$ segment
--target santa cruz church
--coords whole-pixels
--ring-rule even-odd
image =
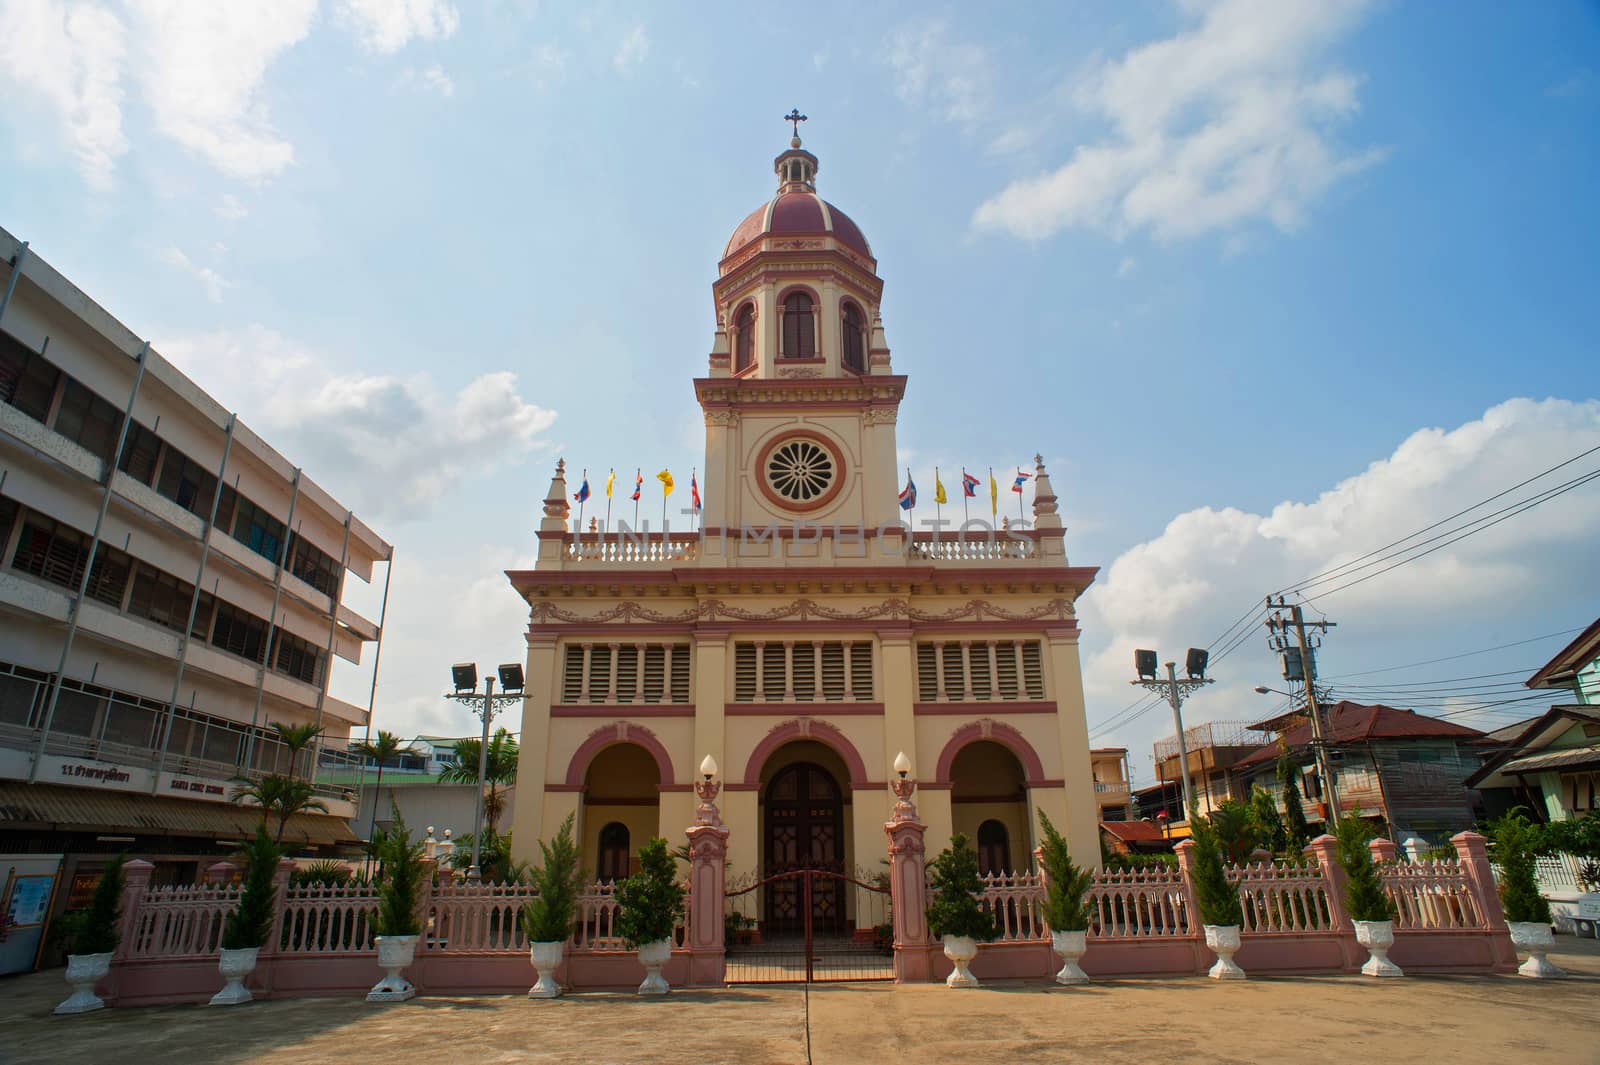
[[[717,324],[707,367],[692,383],[705,423],[704,512],[693,532],[573,531],[569,507],[573,489],[559,466],[544,503],[535,568],[507,574],[530,608],[521,755],[512,824],[517,858],[534,858],[538,841],[575,812],[586,873],[605,880],[626,874],[640,844],[657,834],[678,845],[694,815],[693,782],[708,754],[721,781],[731,875],[809,866],[873,873],[881,868],[896,754],[908,756],[931,852],[959,831],[975,839],[986,870],[1028,868],[1041,809],[1067,834],[1079,862],[1098,863],[1098,839],[1074,605],[1097,570],[1069,564],[1056,498],[1042,463],[1034,471],[1033,521],[1012,529],[912,530],[897,502],[896,420],[909,378],[895,371],[879,311],[883,285],[863,229],[817,193],[818,160],[796,137],[775,162],[777,193],[733,228],[713,288]]]

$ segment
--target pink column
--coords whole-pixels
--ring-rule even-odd
[[[1396,861],[1400,849],[1393,841],[1383,838],[1378,838],[1369,842],[1368,846],[1373,862],[1380,864]]]
[[[284,857],[278,861],[273,878],[273,889],[274,920],[267,941],[259,952],[257,968],[253,976],[248,982],[258,997],[270,997],[273,982],[275,962],[281,948],[291,875],[296,867],[292,859]]]
[[[1181,876],[1187,927],[1187,936],[1191,945],[1196,973],[1206,973],[1211,963],[1211,959],[1204,945],[1203,921],[1195,888],[1195,844],[1192,839],[1185,839],[1174,847]]]
[[[1324,882],[1331,928],[1338,933],[1345,969],[1356,970],[1366,961],[1367,953],[1354,939],[1354,926],[1348,915],[1345,902],[1347,876],[1338,858],[1338,839],[1326,832],[1311,841],[1305,850],[1315,856],[1321,869]]]
[[[1451,840],[1457,851],[1460,869],[1486,923],[1491,940],[1491,949],[1496,971],[1510,972],[1516,970],[1517,956],[1511,940],[1487,853],[1487,839],[1476,832],[1466,831],[1453,836]]]
[[[226,861],[220,861],[206,868],[205,873],[205,883],[212,885],[226,885],[232,883],[239,867],[233,863]]]
[[[701,801],[697,807],[695,822],[687,830],[691,862],[689,896],[688,947],[690,951],[690,984],[694,986],[721,986],[725,981],[725,870],[729,830],[723,826],[715,799],[721,787],[711,776],[695,781],[695,790]]]
[[[148,891],[154,868],[152,864],[139,858],[125,862],[123,866],[124,885],[120,901],[120,913],[118,921],[118,942],[113,955],[112,965],[107,977],[100,985],[101,997],[110,1005],[115,1005],[122,979],[120,964],[128,959],[139,933],[142,903]]]
[[[933,946],[926,922],[925,824],[921,823],[911,799],[915,786],[914,781],[901,777],[890,782],[896,798],[891,820],[884,825],[889,842],[891,903],[893,909],[895,978],[897,982],[927,982],[933,978]]]

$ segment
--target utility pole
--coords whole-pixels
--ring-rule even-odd
[[[1167,675],[1165,680],[1157,679],[1155,674],[1156,652],[1149,650],[1136,650],[1136,668],[1139,678],[1130,683],[1164,696],[1172,709],[1177,736],[1178,752],[1182,769],[1181,781],[1186,821],[1196,813],[1181,707],[1183,700],[1213,680],[1203,677],[1209,656],[1205,650],[1189,649],[1186,664],[1187,678],[1181,680],[1176,676],[1175,663],[1170,661],[1165,664]]]
[[[474,690],[477,678],[476,664],[460,663],[451,668],[457,689],[444,697],[464,704],[482,720],[482,737],[480,743],[477,800],[475,806],[473,839],[471,863],[467,871],[467,880],[475,884],[481,880],[481,858],[484,826],[484,792],[491,721],[501,707],[524,700],[522,667],[516,663],[499,666],[500,676],[507,691],[497,696],[494,692],[495,678],[493,674],[486,676],[481,696]]]
[[[1337,823],[1341,813],[1335,776],[1328,754],[1327,739],[1320,705],[1314,681],[1315,673],[1313,650],[1308,641],[1302,609],[1298,604],[1287,604],[1280,594],[1275,603],[1270,595],[1265,602],[1269,609],[1291,611],[1287,623],[1279,613],[1269,617],[1266,626],[1278,635],[1277,650],[1287,650],[1287,629],[1292,625],[1300,662],[1300,679],[1304,686],[1312,735],[1312,746],[1323,788],[1328,812],[1324,825],[1331,826]],[[1337,624],[1323,619],[1312,624],[1324,633]]]

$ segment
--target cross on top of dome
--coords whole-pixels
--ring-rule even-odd
[[[799,124],[809,119],[795,108],[783,120],[791,122],[793,133],[789,148],[775,160],[774,168],[780,179],[778,190],[780,194],[787,192],[814,192],[818,165],[816,157],[801,147],[802,143],[798,133]]]
[[[790,147],[799,148],[801,144],[798,134],[798,124],[808,120],[807,116],[800,113],[797,108],[794,108],[789,115],[784,116],[784,120],[791,122],[793,129],[793,134]]]

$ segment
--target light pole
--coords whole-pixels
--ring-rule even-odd
[[[1207,650],[1192,648],[1187,651],[1186,664],[1187,678],[1180,680],[1176,675],[1174,662],[1166,662],[1167,679],[1157,679],[1156,673],[1157,653],[1153,650],[1136,650],[1135,657],[1138,679],[1130,683],[1165,696],[1172,709],[1177,735],[1178,752],[1182,767],[1181,783],[1187,821],[1196,813],[1192,790],[1187,749],[1181,713],[1181,705],[1184,699],[1205,685],[1214,682],[1204,676],[1209,656]]]
[[[467,872],[467,881],[478,882],[481,878],[480,862],[484,815],[484,791],[491,723],[497,708],[521,701],[524,684],[523,670],[519,664],[502,664],[498,670],[504,693],[494,694],[495,676],[485,676],[482,696],[475,690],[478,677],[476,663],[457,663],[452,666],[452,678],[455,690],[445,695],[447,699],[464,703],[482,722],[478,776],[478,793],[475,810],[471,863]]]

